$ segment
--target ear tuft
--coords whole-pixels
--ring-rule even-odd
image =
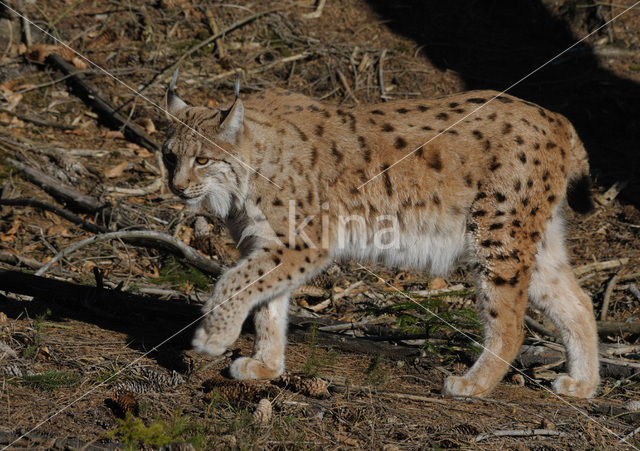
[[[237,98],[232,106],[228,111],[224,119],[220,125],[220,132],[219,137],[229,143],[236,144],[238,141],[240,134],[243,130],[244,124],[243,126],[244,108],[242,102]]]
[[[183,100],[179,98],[175,92],[175,87],[177,80],[179,72],[177,67],[167,91],[167,108],[169,115],[174,115],[187,106],[187,105]]]

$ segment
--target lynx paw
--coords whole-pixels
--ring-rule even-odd
[[[195,333],[191,343],[194,349],[195,350],[200,353],[205,353],[214,356],[221,356],[226,350],[229,344],[222,343],[217,340],[218,337],[208,334],[203,327],[199,327]]]
[[[483,396],[487,394],[489,390],[464,377],[450,376],[445,381],[442,390],[442,394],[449,396]]]
[[[272,379],[278,377],[283,373],[284,369],[283,365],[276,368],[269,367],[264,363],[255,359],[246,357],[242,357],[235,360],[230,367],[229,370],[231,377],[238,380],[255,379]]]
[[[593,396],[597,388],[597,384],[590,384],[586,382],[575,379],[567,375],[564,375],[557,378],[553,385],[554,391],[558,394],[581,398],[589,398]]]

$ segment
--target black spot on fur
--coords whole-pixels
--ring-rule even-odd
[[[385,123],[381,128],[382,131],[385,132],[391,132],[395,130],[395,129],[391,124],[387,123]]]
[[[443,120],[447,120],[449,117],[450,116],[446,113],[442,112],[436,115],[436,119]]]
[[[489,314],[493,319],[494,317],[494,319],[498,317],[498,312],[493,309],[489,309]]]
[[[336,161],[336,164],[340,164],[342,162],[343,158],[343,154],[339,151],[335,142],[333,140],[331,150],[332,154]]]
[[[466,174],[464,178],[465,184],[467,187],[471,187],[473,183],[473,181],[470,174]]]
[[[527,160],[526,156],[524,152],[520,152],[518,155],[519,160],[524,164],[526,164]]]
[[[507,134],[511,132],[513,127],[511,123],[506,123],[506,121],[503,125],[502,129],[502,133],[505,134]]]
[[[489,169],[493,172],[497,170],[497,169],[501,167],[501,163],[499,163],[496,156],[493,156],[491,160]]]
[[[474,200],[480,200],[486,198],[487,196],[485,192],[478,192]]]
[[[505,285],[507,282],[505,279],[499,276],[497,276],[493,278],[492,281],[494,284],[494,285],[499,286]]]
[[[514,189],[517,193],[518,192],[521,190],[521,182],[520,180],[516,180],[516,182],[514,184]]]
[[[318,124],[315,129],[315,134],[320,137],[323,135],[324,131],[324,127],[322,124]]]
[[[273,206],[281,206],[283,205],[282,201],[278,198],[277,198],[272,202]]]
[[[406,108],[400,108],[396,110],[397,113],[401,114],[405,114],[410,111]]]
[[[404,148],[407,144],[406,140],[403,137],[397,136],[394,143],[394,147],[399,150]]]
[[[275,264],[278,265],[280,264],[281,260],[279,257],[275,256],[272,258]]]
[[[486,99],[482,98],[470,98],[465,101],[468,103],[481,104],[486,102]]]
[[[484,217],[486,215],[486,211],[482,210],[478,210],[473,212],[472,213],[472,217]]]
[[[435,151],[430,154],[428,158],[428,166],[433,169],[437,172],[439,172],[442,170],[443,166],[439,151]]]
[[[433,194],[432,196],[432,200],[435,205],[440,205],[441,203],[441,201],[438,195],[437,194]]]
[[[475,138],[479,140],[483,139],[483,135],[481,131],[477,130],[473,130],[472,133]]]
[[[489,226],[489,230],[496,230],[504,228],[502,223],[494,223]]]
[[[421,126],[422,130],[429,131],[433,130],[432,127],[428,126],[422,126],[422,128]]]
[[[547,197],[547,201],[550,203],[553,203],[555,201],[556,197],[555,195],[550,195]]]
[[[421,106],[418,106],[418,110],[421,112],[425,112],[425,111],[429,110],[429,107],[423,105],[419,105]]]
[[[519,136],[516,136],[515,140],[518,145],[520,145],[524,144],[524,140],[521,136],[517,135]]]
[[[497,100],[503,103],[511,103],[514,101],[511,99],[500,95],[496,97]]]
[[[393,186],[390,177],[388,173],[389,165],[385,164],[381,166],[382,175],[387,195],[392,197],[393,191]]]
[[[506,196],[504,194],[497,192],[494,195],[497,201],[500,202],[504,202],[506,200]]]
[[[378,115],[384,115],[386,114],[382,111],[378,109],[374,110],[373,111],[372,109],[371,114]]]
[[[358,136],[358,142],[361,148],[365,148],[366,146],[366,141],[364,137],[362,136]]]

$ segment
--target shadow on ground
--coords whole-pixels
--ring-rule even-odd
[[[482,1],[400,0],[392,2],[384,0],[368,0],[373,9],[394,32],[408,37],[422,46],[422,53],[439,69],[456,71],[469,89],[493,89],[502,91],[572,45],[580,38],[571,33],[568,23],[578,19],[594,30],[606,22],[599,15],[595,3],[592,8],[577,8],[575,2],[567,2],[561,13],[562,20],[551,15],[544,5],[545,0],[486,0]],[[573,123],[584,141],[591,158],[593,174],[605,188],[615,181],[627,180],[629,184],[622,195],[628,202],[640,203],[640,160],[637,155],[640,136],[640,85],[617,76],[601,67],[590,46],[581,43],[507,92],[566,115]]]

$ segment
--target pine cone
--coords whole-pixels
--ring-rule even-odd
[[[111,403],[111,407],[114,412],[117,416],[122,417],[126,416],[127,411],[128,412],[134,415],[138,415],[139,408],[137,400],[133,392],[123,389],[117,389],[113,394],[110,399]]]
[[[258,403],[256,409],[253,414],[254,423],[259,426],[263,427],[267,425],[271,421],[272,415],[272,405],[268,398],[262,398]]]
[[[275,397],[277,393],[275,387],[267,384],[263,381],[240,381],[227,379],[220,377],[214,377],[204,382],[204,387],[206,391],[217,389],[221,396],[230,404],[234,406],[244,406],[254,404],[258,402],[263,398],[268,397]]]
[[[276,384],[293,391],[299,392],[306,396],[317,398],[325,398],[329,396],[328,387],[328,383],[324,380],[320,378],[294,374],[284,373],[276,382]]]

